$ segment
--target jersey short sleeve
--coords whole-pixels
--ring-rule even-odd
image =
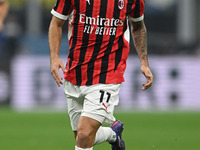
[[[129,19],[130,19],[135,22],[142,21],[144,18],[144,6],[145,8],[144,0],[135,0],[132,6],[132,9],[129,15]]]
[[[53,9],[51,11],[52,14],[56,17],[63,20],[67,20],[68,18],[68,14],[69,16],[73,8],[72,0],[57,0],[57,2]]]

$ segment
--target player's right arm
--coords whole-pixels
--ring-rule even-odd
[[[7,0],[0,0],[0,32],[3,28],[3,23],[6,17],[8,12],[8,8],[9,6]]]
[[[62,27],[65,21],[54,16],[53,15],[49,28],[48,39],[49,43],[50,57],[51,73],[58,86],[60,87],[61,83],[62,85],[63,83],[61,76],[59,72],[60,67],[61,68],[63,72],[67,72],[63,63],[59,57],[60,46],[61,42],[62,34]]]

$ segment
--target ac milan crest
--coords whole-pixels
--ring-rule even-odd
[[[119,9],[123,9],[124,7],[124,0],[118,0],[118,7]]]

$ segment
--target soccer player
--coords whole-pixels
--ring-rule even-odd
[[[0,0],[0,32],[3,28],[3,23],[7,14],[8,10],[8,2],[5,0]]]
[[[147,55],[147,37],[146,28],[143,20],[144,16],[144,0],[58,0],[51,12],[53,15],[49,29],[49,38],[50,56],[51,72],[58,86],[64,84],[64,91],[68,106],[68,111],[70,118],[72,129],[74,132],[76,143],[75,150],[92,150],[94,145],[107,141],[111,144],[112,150],[125,150],[125,143],[122,139],[123,123],[115,119],[113,115],[114,108],[119,102],[118,93],[121,85],[124,80],[123,76],[126,66],[126,62],[129,51],[129,33],[128,20],[129,20],[133,39],[141,64],[141,71],[147,79],[147,82],[143,84],[142,90],[146,90],[151,86],[153,81],[153,76],[149,67]],[[67,59],[66,68],[59,57],[60,42],[61,44],[62,27],[64,23],[68,18],[68,27],[69,53]],[[59,71],[60,67],[64,73],[64,83]],[[114,123],[109,127],[102,127],[101,124],[109,124]]]

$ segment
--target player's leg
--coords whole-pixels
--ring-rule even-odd
[[[114,115],[113,117],[114,106],[118,104],[118,94],[120,86],[120,84],[113,84],[109,85],[101,84],[100,85],[96,85],[84,88],[83,90],[83,94],[85,94],[85,99],[84,104],[83,111],[81,115],[95,120],[101,124],[109,124],[114,122],[115,120]],[[123,124],[118,125],[118,123],[116,123],[117,127],[115,126],[116,129],[121,132],[115,132],[117,131],[112,129],[115,129],[111,127],[99,127],[98,131],[97,131],[95,139],[94,144],[99,144],[103,142],[107,141],[111,143],[117,143],[117,140],[121,140],[118,137],[119,133],[121,138],[122,129],[120,128],[123,128]]]
[[[93,147],[89,148],[85,148],[87,149],[83,148],[80,148],[76,146],[75,145],[75,150],[93,150]]]
[[[80,93],[76,93],[79,92],[79,89],[77,89],[77,86],[72,85],[70,82],[66,81],[64,83],[65,98],[66,96],[68,107],[68,111],[70,118],[71,125],[74,132],[75,139],[77,136],[77,125],[79,121],[80,116],[83,109],[83,101],[84,101],[83,97],[80,97]],[[106,141],[112,142],[116,141],[116,133],[109,127],[100,127],[97,132],[96,135],[95,140],[93,144],[99,144]],[[89,115],[92,118],[97,118],[98,122],[104,122],[105,119],[105,117],[96,117]],[[110,120],[109,124],[115,120],[112,117],[112,113],[109,113],[109,116],[106,116],[111,119],[106,119],[106,120]],[[107,108],[101,104],[100,105],[103,106],[104,111],[106,108],[106,111],[110,109],[112,110],[112,108]],[[117,94],[111,92],[112,94],[112,98],[110,99],[114,99],[113,98],[113,96]],[[115,90],[117,92],[118,90],[114,88],[109,86],[110,88]],[[114,98],[115,99],[117,100],[119,98]],[[87,111],[87,107],[85,107],[86,109]],[[116,101],[115,101],[116,103],[118,102]],[[107,103],[106,105],[108,106]],[[97,101],[99,101],[98,99]],[[111,114],[111,118],[110,116]],[[78,150],[78,146],[77,149]],[[98,107],[97,108],[98,110]],[[106,122],[108,121],[105,121]]]
[[[96,134],[94,145],[100,144],[104,142],[108,142],[112,143],[116,141],[117,137],[115,132],[110,128],[112,127],[104,127],[100,126]]]
[[[82,116],[79,121],[77,130],[76,145],[77,147],[82,148],[92,148],[95,140],[96,133],[98,129],[101,125],[101,123],[91,118]]]
[[[77,130],[75,131],[73,131],[75,139],[76,141],[77,134]]]
[[[68,111],[68,112],[70,119],[72,130],[73,130],[75,139],[76,139],[77,135],[77,128],[80,116],[83,109],[83,104],[84,98],[80,97],[77,98],[77,96],[75,97],[72,95],[78,95],[77,93],[73,92],[72,93],[72,89],[76,88],[76,86],[72,85],[72,84],[65,80],[64,85],[65,97],[67,101]],[[100,127],[97,132],[96,135],[94,144],[99,144],[106,141],[111,141],[109,142],[115,141],[116,138],[114,134],[115,134],[110,127]],[[77,92],[79,90],[73,90]]]
[[[96,133],[95,140],[93,145],[97,145],[103,143],[103,142],[107,142],[111,143],[115,142],[117,138],[116,134],[112,129],[111,127],[104,127],[100,126]],[[77,131],[74,131],[74,136],[76,140],[77,135]]]
[[[80,99],[72,97],[68,95],[65,95],[67,101],[68,113],[69,116],[72,129],[73,130],[75,139],[76,139],[77,133],[77,127],[81,114],[83,107],[83,101],[79,98]]]
[[[75,86],[71,83],[65,80],[64,81],[64,92],[67,103],[68,114],[69,114],[71,126],[74,134],[75,139],[76,139],[77,133],[77,126],[81,115],[82,109],[83,111],[83,106],[84,98],[79,96],[80,94],[79,90],[78,90],[77,86]]]
[[[116,121],[109,127],[100,127],[96,135],[95,144],[99,144],[106,141],[110,143],[112,147],[112,150],[125,150],[125,143],[122,139],[122,132],[124,128],[123,125],[123,123],[117,120],[118,121]]]
[[[83,130],[86,134],[83,134],[82,139],[78,138],[82,136],[77,136],[77,141],[78,139],[81,144],[82,142],[82,145],[77,146],[76,145],[75,150],[93,150],[92,144],[94,140],[94,136],[95,138],[95,140],[94,145],[102,143],[107,141],[108,142],[112,145],[112,150],[125,150],[125,144],[123,140],[122,141],[121,136],[123,129],[123,123],[121,123],[120,121],[116,121],[110,126],[112,127],[102,127],[100,126],[96,134],[96,138],[95,136],[88,135],[89,132],[87,130],[89,126],[88,125],[85,129],[85,131]],[[87,143],[89,148],[85,148],[86,146],[83,145],[83,143]],[[90,127],[90,132],[92,132],[91,129]],[[84,147],[84,148],[80,148],[80,147]]]

